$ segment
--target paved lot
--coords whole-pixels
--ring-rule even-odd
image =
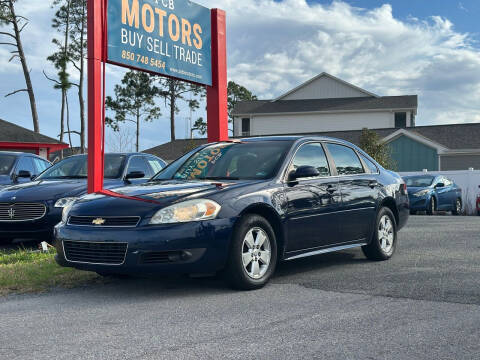
[[[59,290],[49,294],[39,295],[14,296],[0,300],[0,359],[10,359],[314,359],[480,359],[480,218],[434,217],[412,217],[407,228],[400,233],[400,249],[392,261],[380,263],[368,262],[358,250],[322,256],[282,264],[270,286],[262,290],[244,293],[231,291],[214,279],[127,280],[105,285],[72,290]]]

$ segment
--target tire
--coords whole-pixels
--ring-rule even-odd
[[[253,290],[261,288],[267,284],[275,270],[277,259],[277,244],[275,234],[271,225],[266,219],[258,215],[250,214],[241,218],[235,227],[230,248],[229,256],[224,275],[226,280],[234,289],[243,290]]]
[[[462,202],[460,198],[457,198],[454,205],[452,212],[453,215],[460,215],[462,211]]]
[[[386,207],[382,207],[377,214],[376,224],[371,243],[361,248],[364,254],[368,259],[376,261],[384,261],[390,259],[395,252],[397,245],[397,226],[394,215],[390,209]]]
[[[417,211],[415,211],[411,210],[410,213],[410,215],[416,215],[417,213]]]
[[[437,201],[436,203],[436,198],[432,196],[430,200],[429,205],[426,210],[426,213],[429,215],[434,215],[436,211]]]

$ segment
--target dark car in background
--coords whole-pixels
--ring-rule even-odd
[[[35,239],[48,241],[52,239],[54,226],[61,221],[62,209],[67,206],[80,196],[85,195],[87,188],[87,155],[78,155],[67,158],[52,166],[37,177],[33,182],[7,187],[0,190],[0,240],[9,241],[19,238],[24,239]],[[152,155],[141,153],[132,154],[105,154],[105,189],[145,182],[158,172],[166,165],[164,161]]]
[[[0,189],[4,187],[22,183],[29,182],[46,169],[51,166],[50,162],[36,155],[28,153],[10,152],[0,152]]]
[[[384,169],[359,148],[345,141],[320,137],[286,137],[252,138],[238,141],[209,144],[192,151],[168,166],[150,181],[142,185],[113,189],[118,195],[91,194],[76,200],[63,209],[62,223],[56,226],[57,261],[60,265],[97,272],[102,275],[117,274],[153,274],[160,273],[209,274],[224,269],[227,278],[235,288],[254,289],[263,286],[271,277],[278,261],[294,259],[361,246],[368,259],[387,260],[394,254],[397,244],[397,231],[405,225],[409,216],[408,198],[405,185],[400,176]]]
[[[442,175],[430,175],[427,174],[423,175],[408,176],[404,177],[407,187],[410,200],[410,210],[412,215],[419,211],[424,211],[431,216],[437,211],[450,211],[455,215],[461,214],[463,205],[462,202],[462,190],[450,179]]]

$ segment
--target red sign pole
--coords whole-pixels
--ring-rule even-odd
[[[208,142],[215,142],[228,140],[228,116],[227,71],[226,27],[226,15],[225,11],[218,9],[211,9],[212,31],[212,39],[211,43],[212,49],[212,86],[207,86],[207,109],[208,131]]]
[[[103,6],[106,6],[106,1],[102,0],[88,0],[87,9],[88,52],[88,194],[103,190],[104,167],[103,166],[103,152],[104,142],[103,133],[104,129],[103,118],[102,89],[102,67],[104,43],[103,21],[107,21],[104,18]]]

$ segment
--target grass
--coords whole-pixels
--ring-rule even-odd
[[[44,292],[56,287],[71,288],[88,284],[94,282],[101,282],[101,278],[96,273],[84,272],[69,268],[64,268],[57,265],[54,259],[56,251],[53,249],[46,253],[30,250],[0,251],[0,296],[16,293],[15,294]]]

